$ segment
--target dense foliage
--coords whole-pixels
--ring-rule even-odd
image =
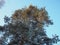
[[[36,7],[31,5],[29,7],[26,8],[19,9],[14,12],[14,14],[10,18],[6,16],[4,17],[4,20],[6,24],[4,26],[0,26],[0,29],[2,32],[5,32],[3,37],[4,40],[3,41],[1,40],[1,42],[4,42],[4,44],[6,44],[6,45],[52,45],[53,43],[57,43],[59,40],[58,36],[56,35],[53,38],[50,38],[47,35],[45,30],[44,27],[46,27],[46,26],[48,27],[49,25],[52,25],[54,23],[50,19],[48,15],[48,13],[45,8],[41,8],[41,9],[39,9]],[[8,36],[10,41],[8,41]],[[3,43],[0,44],[3,45]],[[7,40],[6,39],[7,39]],[[4,41],[5,41],[5,42]]]

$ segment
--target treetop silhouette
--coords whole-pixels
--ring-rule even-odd
[[[44,44],[48,45],[52,45],[54,43],[58,43],[56,42],[60,41],[57,35],[56,34],[53,38],[49,38],[47,35],[45,29],[44,31],[45,27],[44,29],[45,26],[53,25],[53,22],[51,21],[49,15],[48,17],[48,13],[45,8],[42,8],[38,9],[37,7],[30,5],[29,7],[16,10],[14,13],[13,15],[12,13],[12,16],[10,18],[5,16],[4,21],[5,19],[5,23],[8,23],[4,25],[6,26],[3,26],[6,33],[4,34],[6,35],[5,38],[6,36],[9,37],[10,35],[14,35],[12,37],[12,41],[11,39],[9,44],[8,42],[8,45],[16,45],[14,44],[19,45],[46,45]],[[1,27],[0,29],[2,29]]]

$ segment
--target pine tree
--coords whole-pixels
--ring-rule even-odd
[[[4,20],[6,24],[2,27],[0,27],[0,31],[2,28],[4,32],[5,30],[5,33],[3,37],[5,40],[6,40],[6,37],[9,37],[10,39],[9,43],[8,41],[7,44],[5,43],[7,45],[53,45],[53,44],[58,42],[59,41],[60,41],[57,35],[53,36],[55,37],[49,38],[47,35],[44,27],[48,27],[49,25],[53,25],[53,23],[50,19],[48,15],[48,13],[45,8],[46,7],[39,9],[37,7],[30,5],[29,7],[16,10],[12,16],[10,18],[5,16]],[[6,41],[5,41],[5,42],[6,42]]]

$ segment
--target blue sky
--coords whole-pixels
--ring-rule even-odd
[[[5,4],[4,5],[0,10],[0,25],[4,25],[4,16],[6,15],[10,17],[14,12],[15,10],[20,9],[24,7],[27,7],[31,4],[38,7],[38,8],[45,7],[46,7],[46,11],[47,10],[50,17],[50,19],[52,19],[54,23],[55,24],[51,26],[51,25],[48,27],[46,27],[46,30],[49,37],[52,37],[52,34],[56,34],[60,36],[60,0],[5,0]],[[60,44],[60,42],[57,44],[58,45]]]

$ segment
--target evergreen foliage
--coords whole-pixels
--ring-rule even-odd
[[[3,26],[0,26],[0,30],[3,30],[3,33],[5,31],[5,33],[3,37],[4,40],[5,40],[5,43],[4,44],[6,44],[6,45],[53,45],[53,43],[57,43],[58,41],[60,41],[57,35],[54,36],[53,38],[50,38],[47,36],[46,31],[44,30],[44,27],[51,25],[54,23],[50,19],[48,15],[48,12],[46,11],[45,7],[44,8],[38,9],[37,7],[31,5],[29,7],[26,8],[19,9],[15,11],[14,14],[9,18],[9,17],[5,16],[4,21],[5,21],[5,23],[8,23]],[[6,41],[6,36],[8,40],[8,36],[10,38],[10,41],[9,41],[8,42]],[[3,45],[3,43],[1,45]],[[4,42],[4,41],[3,42]]]

